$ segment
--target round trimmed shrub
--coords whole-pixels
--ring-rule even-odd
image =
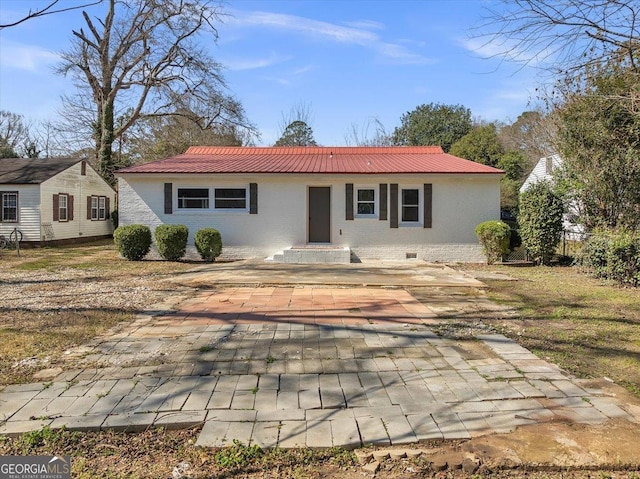
[[[511,236],[511,228],[505,223],[498,220],[482,222],[476,226],[475,231],[486,255],[487,259],[487,264],[492,264],[502,259],[502,255],[506,254],[509,250],[509,244]]]
[[[133,261],[138,261],[143,259],[149,251],[152,243],[152,235],[148,226],[137,224],[120,226],[114,231],[114,241],[117,249],[122,256],[127,259]]]
[[[214,259],[221,254],[222,248],[222,242],[220,232],[213,228],[204,228],[197,231],[195,235],[195,246],[202,259],[211,262],[216,260]]]
[[[157,248],[162,258],[169,261],[176,261],[183,257],[186,251],[187,240],[189,231],[187,227],[182,225],[161,224],[155,230],[154,235]]]

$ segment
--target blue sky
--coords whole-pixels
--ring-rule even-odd
[[[401,115],[424,103],[462,104],[483,120],[515,120],[519,114],[532,107],[537,79],[535,70],[482,57],[496,48],[470,37],[472,28],[482,22],[484,0],[417,0],[371,1],[366,0],[284,1],[231,1],[224,6],[228,14],[219,28],[219,42],[207,45],[216,59],[226,67],[225,76],[230,89],[243,104],[250,120],[256,124],[262,135],[259,144],[267,146],[276,142],[283,116],[295,105],[305,104],[311,112],[311,123],[317,143],[324,145],[343,145],[352,124],[362,128],[375,117],[390,131],[399,124]],[[22,114],[32,120],[55,119],[62,93],[73,93],[70,81],[53,73],[58,52],[68,46],[72,29],[84,25],[80,12],[75,11],[32,20],[0,32],[0,109]],[[1,0],[0,20],[11,20],[43,0]],[[75,0],[62,0],[66,4],[79,3]],[[89,12],[99,13],[95,6]]]

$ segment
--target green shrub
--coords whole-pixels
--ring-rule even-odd
[[[578,257],[578,264],[589,273],[596,277],[603,278],[607,278],[607,253],[609,246],[609,242],[608,233],[603,231],[596,231],[584,243]]]
[[[584,244],[579,260],[583,268],[596,277],[612,280],[619,284],[636,286],[640,285],[640,239],[635,232],[624,229],[610,231],[602,230],[594,233]]]
[[[502,256],[509,251],[509,244],[511,236],[511,229],[507,224],[501,221],[495,220],[481,223],[475,228],[475,232],[482,246],[487,258],[487,263],[491,264],[501,260]]]
[[[152,243],[152,238],[150,229],[144,225],[135,224],[131,225],[119,226],[114,233],[114,240],[116,247],[121,255],[125,258],[132,261],[138,261],[143,259],[149,251]]]
[[[563,227],[563,218],[564,208],[562,200],[554,192],[550,183],[544,182],[539,182],[532,185],[520,195],[518,220],[522,242],[525,247],[538,264],[549,264],[554,255],[561,238]]]
[[[176,261],[183,257],[186,251],[187,240],[189,231],[187,227],[183,225],[162,224],[156,227],[154,234],[157,248],[162,258],[171,261]]]
[[[205,261],[215,261],[215,258],[221,254],[222,248],[222,242],[220,233],[215,228],[204,228],[197,231],[195,235],[195,246],[202,259]]]
[[[610,236],[610,241],[607,253],[607,277],[612,280],[620,284],[628,284],[633,286],[637,286],[640,280],[640,241],[634,234],[627,230],[619,230]]]

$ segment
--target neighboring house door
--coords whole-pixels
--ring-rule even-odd
[[[331,187],[309,187],[308,215],[309,219],[308,232],[309,230],[309,243],[331,243],[330,224],[331,224],[330,211]]]

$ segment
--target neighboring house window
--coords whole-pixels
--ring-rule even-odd
[[[66,193],[60,193],[58,194],[54,194],[52,199],[53,205],[53,222],[65,222],[74,220],[74,196]]]
[[[419,189],[402,189],[401,200],[402,199],[402,210],[401,222],[419,222]]]
[[[209,209],[209,188],[178,188],[178,209]]]
[[[375,216],[375,188],[357,188],[356,204],[357,202],[356,210],[356,214],[360,216]]]
[[[18,192],[0,192],[0,200],[1,204],[0,217],[0,222],[18,222]]]
[[[98,220],[99,216],[98,209],[98,197],[96,196],[92,196],[91,199],[91,205],[90,209],[91,213],[90,219],[96,221],[94,220]]]
[[[215,209],[247,209],[247,192],[246,188],[216,188],[214,194],[214,201]]]
[[[63,222],[68,221],[68,195],[64,194],[58,194],[58,221]]]
[[[100,220],[105,220],[106,218],[106,197],[99,197],[98,218]]]
[[[105,196],[87,196],[87,220],[96,221],[103,221],[109,219],[109,198]]]

